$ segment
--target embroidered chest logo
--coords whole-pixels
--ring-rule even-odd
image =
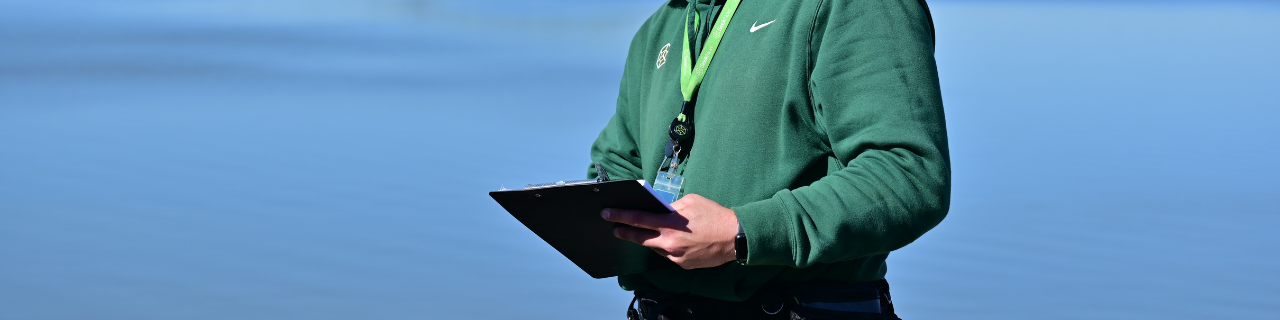
[[[662,47],[660,51],[657,59],[656,64],[657,69],[659,69],[666,63],[667,57],[669,53],[669,49],[672,44],[669,43]]]

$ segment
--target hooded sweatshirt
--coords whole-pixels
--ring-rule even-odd
[[[932,22],[924,0],[744,0],[737,9],[696,95],[694,143],[681,167],[685,178],[681,194],[698,194],[734,210],[748,240],[746,264],[731,262],[717,267],[691,270],[665,269],[618,277],[618,282],[626,290],[652,290],[742,302],[761,289],[818,281],[863,282],[885,278],[887,254],[914,241],[945,218],[950,202],[950,170],[944,116],[934,55]],[[680,54],[686,21],[686,0],[673,0],[661,6],[639,29],[630,45],[614,114],[591,147],[591,159],[603,165],[612,179],[643,179],[652,183],[665,156],[669,125],[681,107]],[[695,58],[723,2],[694,0],[700,23],[688,22]]]

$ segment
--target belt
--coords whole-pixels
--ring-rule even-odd
[[[628,320],[659,320],[660,315],[667,320],[706,319],[758,319],[762,320],[783,319],[898,319],[894,313],[887,283],[884,279],[861,283],[848,283],[826,282],[806,284],[779,289],[764,289],[744,301],[734,302],[689,295],[680,295],[651,291],[637,291],[628,310]]]

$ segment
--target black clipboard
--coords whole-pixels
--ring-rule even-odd
[[[643,180],[619,180],[600,182],[579,182],[559,185],[549,184],[518,190],[493,191],[488,194],[514,217],[593,278],[597,279],[638,273],[650,270],[677,267],[674,263],[649,248],[615,237],[612,231],[616,224],[602,219],[600,213],[603,208],[630,209],[661,213],[669,213],[674,211],[669,205],[663,202]]]

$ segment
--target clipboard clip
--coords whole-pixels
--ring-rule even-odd
[[[596,181],[598,182],[602,182],[609,181],[609,178],[607,173],[603,167],[599,162],[595,162],[594,165],[595,168],[597,173],[597,177]]]
[[[554,187],[561,187],[565,186],[595,183],[610,181],[606,171],[600,163],[593,163],[598,175],[597,179],[593,180],[589,179],[568,181],[559,181],[550,183],[530,184],[525,186],[524,190],[529,190]]]

